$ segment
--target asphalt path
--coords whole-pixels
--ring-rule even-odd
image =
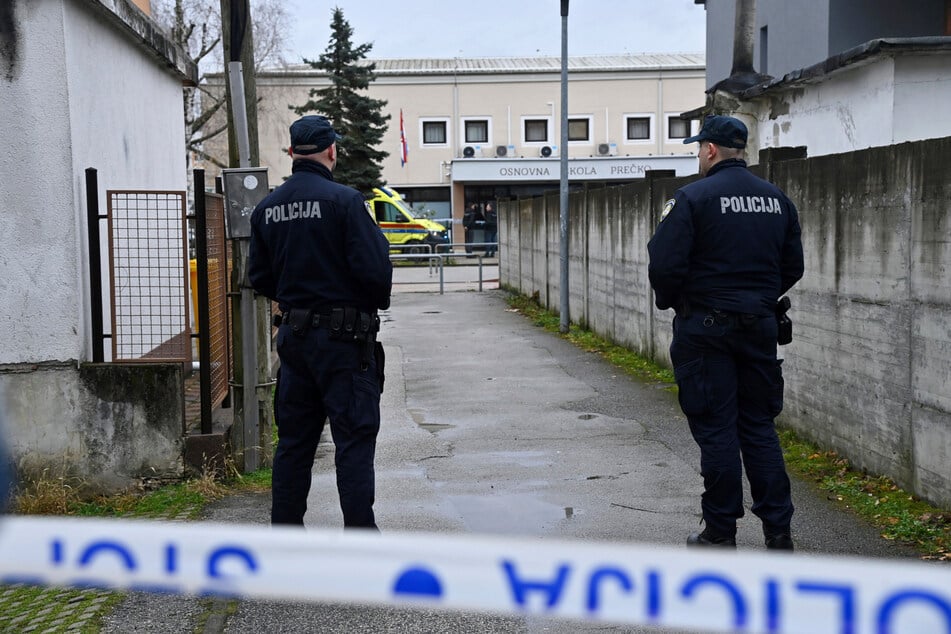
[[[387,350],[387,373],[377,457],[377,520],[382,530],[488,534],[683,545],[687,534],[699,530],[700,457],[669,385],[646,383],[626,376],[597,356],[537,327],[506,305],[503,290],[480,292],[398,293],[384,315],[381,338]],[[171,632],[196,631],[259,634],[267,632],[548,632],[645,632],[658,630],[533,618],[517,618],[358,606],[247,601],[226,602],[133,594],[107,619],[107,632]],[[860,555],[868,557],[915,557],[913,551],[882,539],[875,529],[836,507],[811,485],[794,479],[794,538],[799,552]],[[326,433],[318,452],[305,522],[309,528],[340,528],[342,524],[334,481],[331,441]],[[270,502],[267,494],[244,494],[218,501],[208,509],[206,519],[218,522],[266,524]],[[759,519],[749,513],[738,526],[738,547],[747,550],[764,549]]]

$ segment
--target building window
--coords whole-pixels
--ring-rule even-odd
[[[423,146],[446,146],[448,143],[448,120],[444,119],[425,119],[421,121],[421,137]]]
[[[569,118],[568,123],[568,142],[587,142],[591,140],[590,132],[591,122],[591,118]]]
[[[548,119],[523,119],[524,133],[524,138],[526,143],[548,143]]]
[[[668,140],[678,140],[688,138],[690,135],[690,120],[686,119],[681,119],[678,115],[668,116]]]
[[[468,144],[475,143],[488,143],[489,139],[489,122],[485,119],[470,119],[464,121],[464,143]]]
[[[625,141],[630,142],[650,142],[652,135],[652,127],[653,121],[651,116],[647,115],[632,115],[625,117]]]

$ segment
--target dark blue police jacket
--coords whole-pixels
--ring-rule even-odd
[[[650,282],[655,291],[655,302],[658,308],[704,307],[732,312],[761,315],[772,314],[777,299],[802,277],[804,268],[800,226],[797,209],[778,187],[750,173],[744,160],[727,159],[711,167],[706,176],[683,187],[666,203],[662,219],[648,245]]]
[[[251,237],[248,270],[249,281],[257,292],[277,301],[282,309],[299,308],[325,309],[335,306],[351,306],[371,312],[389,307],[392,282],[392,269],[388,243],[369,213],[363,196],[354,189],[334,182],[331,171],[322,164],[308,160],[295,160],[292,170],[292,176],[257,205],[251,217]]]

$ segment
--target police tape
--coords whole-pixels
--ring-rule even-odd
[[[409,606],[524,616],[528,615],[729,632],[872,634],[951,633],[951,566],[930,562],[864,559],[764,552],[726,552],[617,543],[446,534],[313,530],[273,527],[69,518],[8,517],[0,521],[0,584],[29,583],[244,598]]]

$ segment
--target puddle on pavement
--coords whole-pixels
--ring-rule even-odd
[[[498,451],[487,453],[493,458],[499,458],[503,462],[528,467],[549,466],[552,462],[548,452],[536,451]]]
[[[454,425],[449,424],[433,423],[427,422],[423,413],[416,410],[408,410],[416,424],[423,429],[434,434],[440,431],[454,427]]]
[[[579,509],[548,503],[526,494],[517,494],[513,495],[492,493],[484,496],[451,496],[452,504],[464,519],[467,529],[474,532],[482,532],[498,534],[537,534],[540,527],[550,527],[580,514]]]

